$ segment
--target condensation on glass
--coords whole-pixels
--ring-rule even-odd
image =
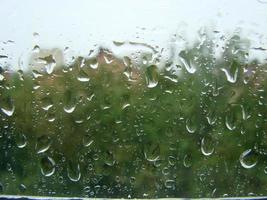
[[[0,37],[0,195],[79,197],[115,198],[226,197],[267,196],[267,13],[267,0],[235,1],[225,0],[220,2],[209,0],[203,2],[166,0],[150,1],[67,1],[63,2],[9,1],[0,2],[1,29]]]

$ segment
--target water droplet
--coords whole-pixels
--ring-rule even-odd
[[[207,120],[210,125],[214,125],[217,119],[216,112],[213,110],[211,111],[207,114]]]
[[[183,165],[187,168],[191,167],[192,163],[192,159],[191,156],[190,156],[186,154],[184,157],[183,161]]]
[[[56,61],[53,55],[50,55],[42,58],[38,58],[41,60],[46,62],[45,63],[44,67],[47,74],[52,74],[53,71],[56,65]]]
[[[98,63],[97,59],[92,59],[90,62],[89,66],[93,69],[97,69],[98,67]]]
[[[81,82],[88,82],[90,79],[87,73],[82,69],[81,68],[78,74],[77,79]]]
[[[83,145],[86,147],[88,147],[95,141],[93,140],[91,135],[85,135],[83,138]]]
[[[48,111],[52,106],[53,108],[53,103],[51,98],[49,97],[45,97],[41,99],[42,109],[46,111]]]
[[[80,166],[78,162],[74,162],[70,161],[68,162],[67,171],[67,175],[70,180],[74,182],[78,182],[80,180],[81,176]]]
[[[240,118],[241,120],[243,116],[242,115],[242,111],[240,106],[238,105],[231,105],[231,106],[228,110],[225,117],[225,124],[228,129],[232,131],[233,130],[235,130],[240,123]]]
[[[71,113],[75,110],[76,106],[76,99],[73,91],[69,90],[67,90],[64,95],[64,108],[63,108],[66,113]]]
[[[11,116],[12,116],[15,110],[15,108],[13,100],[11,97],[5,97],[7,98],[3,98],[1,102],[1,111],[5,114],[10,117]]]
[[[55,164],[54,160],[50,157],[48,156],[46,156],[42,158],[41,161],[41,172],[44,176],[48,177],[53,175],[55,171]]]
[[[157,66],[153,65],[152,65],[148,67],[147,66],[146,73],[146,77],[147,87],[149,88],[153,88],[157,86],[158,85],[158,81],[159,77]]]
[[[21,192],[25,192],[27,188],[24,184],[20,184],[19,189]]]
[[[186,69],[188,73],[193,74],[196,72],[196,67],[194,63],[190,60],[188,61],[185,51],[181,51],[179,54],[181,62],[182,62]]]
[[[201,151],[203,155],[208,156],[212,155],[214,151],[214,143],[210,137],[203,137],[201,141]]]
[[[110,166],[114,166],[115,162],[116,162],[114,158],[114,154],[112,152],[108,151],[104,154],[104,161],[106,165]]]
[[[27,144],[27,139],[25,135],[23,134],[18,133],[17,135],[16,133],[16,138],[15,136],[17,147],[20,148],[24,148]]]
[[[169,189],[175,189],[175,181],[173,180],[166,180],[165,183],[165,187]]]
[[[105,59],[106,64],[111,64],[113,61],[113,59],[109,58],[106,56],[104,56],[104,61]]]
[[[245,151],[241,154],[239,159],[242,166],[243,167],[247,169],[254,168],[252,167],[256,166],[257,162],[257,158],[256,154],[251,150],[253,149],[249,149]]]
[[[40,51],[40,47],[37,45],[35,45],[32,50],[34,54],[35,53],[39,53]]]
[[[144,155],[146,160],[150,162],[154,162],[158,160],[159,160],[160,156],[160,148],[159,144],[147,144],[144,148]]]
[[[37,154],[39,154],[47,151],[50,147],[52,143],[52,141],[50,137],[46,135],[45,135],[38,137],[37,140],[35,147],[35,148],[37,152]]]
[[[236,83],[238,75],[238,67],[237,63],[233,62],[230,67],[231,68],[226,69],[228,68],[222,68],[221,70],[224,72],[228,82],[232,83]]]
[[[196,119],[194,118],[196,117],[191,117],[187,119],[186,122],[186,128],[189,133],[193,133],[197,130],[198,126],[197,123],[198,123]]]

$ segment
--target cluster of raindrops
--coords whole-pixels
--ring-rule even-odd
[[[0,68],[0,193],[10,194],[15,192],[19,194],[98,197],[150,198],[167,197],[222,197],[231,196],[266,195],[267,115],[266,109],[267,65],[256,60],[249,61],[249,44],[237,35],[227,38],[217,32],[212,36],[200,31],[199,41],[193,46],[186,46],[182,49],[176,49],[175,45],[179,42],[178,35],[169,50],[171,55],[167,58],[162,55],[167,50],[136,42],[114,42],[114,48],[121,48],[126,45],[146,49],[146,51],[138,50],[130,55],[117,56],[110,50],[101,47],[90,51],[87,57],[73,57],[70,64],[64,63],[64,54],[70,49],[42,49],[38,43],[39,33],[33,33],[36,43],[33,47],[28,70],[13,71],[7,68]],[[222,55],[218,58],[216,51],[221,51]],[[0,59],[7,59],[6,55],[1,54]],[[225,45],[217,45],[218,40]]]

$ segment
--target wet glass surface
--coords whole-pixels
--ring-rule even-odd
[[[267,18],[267,2],[261,0],[248,2],[238,1],[205,1],[196,3],[195,1],[159,1],[67,1],[63,2],[7,1],[0,2],[0,15],[4,20],[0,34],[0,195],[9,195],[115,198],[222,197],[254,197],[267,196]]]

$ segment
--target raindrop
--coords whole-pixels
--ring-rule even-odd
[[[32,50],[34,54],[35,53],[39,53],[40,51],[40,47],[37,45],[35,45]]]
[[[91,59],[89,66],[93,69],[97,69],[98,67],[98,63],[97,59],[93,59],[92,61]]]
[[[208,137],[203,137],[201,141],[201,151],[203,155],[208,156],[212,155],[214,151],[214,145],[212,140]]]
[[[95,141],[91,138],[93,137],[89,135],[85,135],[83,138],[83,145],[86,147],[88,147]]]
[[[51,98],[49,97],[45,97],[41,99],[42,109],[46,111],[48,111],[52,106],[53,108],[53,103]]]
[[[192,163],[192,161],[191,156],[190,156],[186,154],[184,157],[183,161],[183,165],[187,168],[191,167]]]
[[[114,61],[111,59],[106,56],[104,56],[104,61],[105,59],[106,64],[110,64]]]
[[[42,158],[41,161],[41,172],[44,176],[48,177],[54,174],[55,170],[55,164],[54,160],[50,157],[48,156],[46,156]]]
[[[27,144],[27,139],[25,135],[24,134],[20,134],[18,133],[15,138],[16,139],[16,143],[18,148],[24,148]]]
[[[224,72],[228,82],[232,83],[236,83],[238,75],[238,65],[234,62],[233,62],[230,67],[230,69],[222,68],[221,70]]]
[[[157,66],[153,65],[149,65],[151,66],[147,67],[146,72],[146,77],[147,87],[149,88],[153,88],[157,86],[158,85],[158,81],[159,77]]]
[[[82,69],[81,69],[78,74],[77,79],[81,82],[88,82],[90,79],[87,73]]]
[[[104,156],[104,160],[105,164],[109,166],[113,166],[115,163],[116,162],[114,158],[114,154],[112,152],[108,151],[107,151]]]
[[[194,133],[197,129],[198,125],[196,124],[198,123],[196,119],[194,118],[196,117],[190,117],[192,118],[188,118],[186,121],[186,128],[189,133]]]
[[[144,148],[144,155],[146,160],[150,162],[154,162],[158,160],[159,160],[160,156],[160,148],[159,144],[149,144],[151,145],[146,145]]]
[[[24,184],[20,184],[19,189],[21,192],[25,192],[27,188]]]
[[[52,141],[50,137],[46,135],[45,135],[38,137],[37,140],[35,147],[35,148],[37,152],[37,154],[39,154],[47,151],[50,147],[52,143]]]
[[[75,110],[76,106],[76,99],[72,91],[68,90],[67,90],[64,95],[64,108],[63,108],[66,113],[71,113]]]
[[[45,61],[45,67],[44,65],[45,70],[47,73],[48,74],[52,74],[53,71],[56,65],[56,61],[53,55],[51,55],[41,58],[39,58],[40,60]]]
[[[242,166],[243,167],[247,169],[253,168],[257,163],[257,158],[255,154],[252,150],[253,149],[249,149],[245,151],[241,154],[239,159]]]
[[[187,56],[185,55],[185,51],[181,51],[179,55],[180,57],[181,62],[182,62],[186,69],[188,73],[193,74],[196,72],[196,68],[195,64],[191,61],[189,60],[188,62],[186,58]]]
[[[68,162],[67,171],[67,175],[70,180],[74,182],[78,182],[80,180],[81,176],[80,166],[78,162],[74,162],[70,161]]]
[[[211,111],[207,114],[207,118],[206,116],[208,122],[210,125],[214,125],[217,119],[216,112],[213,110]]]
[[[165,181],[165,187],[169,189],[175,189],[175,181],[173,180],[169,180],[171,179]]]
[[[225,117],[225,124],[228,129],[232,131],[233,130],[235,130],[240,123],[240,119],[242,119],[242,114],[241,107],[238,105],[231,105],[230,109],[228,109],[228,110]]]
[[[1,111],[5,114],[10,117],[11,116],[12,116],[15,110],[15,108],[13,100],[11,97],[6,97],[8,98],[3,98],[1,102]]]

